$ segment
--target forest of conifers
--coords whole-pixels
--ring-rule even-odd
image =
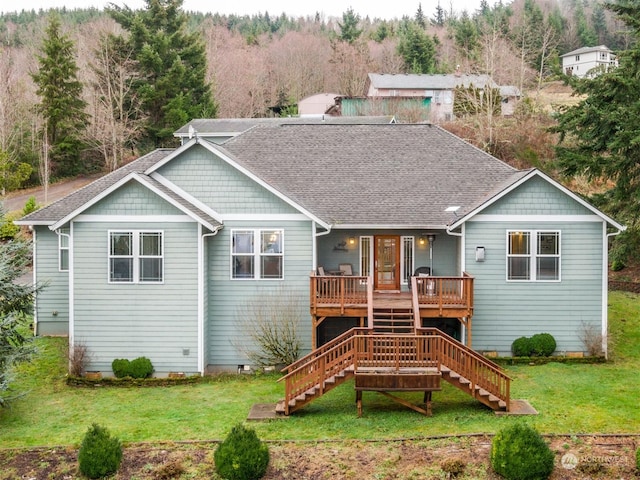
[[[302,98],[319,92],[336,92],[346,95],[363,95],[367,73],[478,73],[491,75],[497,84],[517,86],[526,97],[514,119],[462,118],[445,127],[516,166],[552,167],[555,139],[547,129],[554,121],[538,100],[537,92],[547,81],[559,79],[559,55],[580,47],[604,44],[615,51],[627,48],[631,40],[623,24],[597,0],[518,0],[483,4],[476,12],[456,11],[453,2],[428,0],[400,19],[362,18],[357,11],[348,8],[340,18],[311,17],[297,18],[266,12],[248,16],[226,16],[182,11],[180,0],[147,0],[147,16],[137,17],[125,7],[97,10],[24,11],[0,16],[0,176],[2,191],[91,171],[109,171],[155,147],[175,144],[170,133],[194,117],[259,117],[271,115],[272,107],[285,107],[286,114],[295,114],[295,104]],[[175,17],[154,33],[154,16],[160,16],[163,8]],[[52,84],[61,78],[68,78],[70,87],[51,99]],[[161,66],[163,58],[172,58],[173,64]],[[63,96],[69,96],[70,104],[59,104]],[[172,70],[169,79],[157,71]],[[199,87],[207,90],[192,95]],[[173,92],[166,84],[175,83]]]

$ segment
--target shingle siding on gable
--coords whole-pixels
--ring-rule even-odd
[[[537,177],[531,179],[506,196],[499,200],[494,204],[482,211],[482,215],[592,215],[589,210],[541,178]]]
[[[276,301],[281,292],[299,296],[299,336],[303,340],[305,351],[310,350],[311,322],[309,311],[309,275],[312,269],[312,251],[311,222],[297,222],[226,222],[225,227],[215,236],[208,239],[208,260],[207,264],[209,288],[208,293],[208,363],[210,369],[235,369],[237,365],[249,363],[248,359],[236,348],[236,344],[248,341],[240,314],[256,298],[263,294],[268,295]],[[284,280],[230,280],[230,245],[231,231],[238,228],[284,228]]]
[[[202,147],[196,146],[161,168],[158,172],[182,189],[209,206],[221,214],[245,213],[264,214],[281,214],[298,213],[295,209],[275,196],[270,192]]]
[[[44,286],[38,294],[36,303],[37,331],[38,335],[68,335],[69,308],[68,285],[68,272],[60,272],[58,265],[59,260],[58,251],[58,237],[56,233],[51,231],[46,226],[35,226],[35,247],[36,251],[35,266],[38,277],[37,281]]]
[[[156,194],[136,181],[131,181],[113,193],[88,209],[84,213],[88,215],[181,215],[184,213],[174,206],[162,199]]]
[[[586,325],[600,333],[602,320],[603,250],[603,222],[593,222],[591,216],[583,222],[578,219],[570,222],[526,221],[527,215],[591,215],[590,211],[541,179],[532,179],[483,212],[483,221],[470,220],[465,227],[466,247],[465,258],[467,271],[476,277],[474,298],[475,302],[473,322],[473,348],[482,351],[497,351],[502,355],[510,355],[511,344],[516,338],[544,332],[551,333],[557,339],[557,352],[585,351],[585,347],[580,340],[580,333]],[[561,232],[561,282],[507,282],[507,230],[545,230]],[[520,221],[491,221],[491,215],[510,215],[522,217]],[[485,246],[485,262],[475,262],[475,246]]]
[[[127,226],[120,223],[107,223],[79,222],[74,224],[74,258],[76,265],[74,273],[75,320],[75,341],[86,344],[92,357],[89,369],[107,372],[111,371],[111,362],[116,358],[133,358],[144,356],[150,358],[157,373],[162,374],[171,371],[197,372],[197,285],[198,257],[197,252],[198,232],[197,223],[138,223]],[[161,230],[164,234],[164,280],[162,284],[108,284],[108,230],[127,228]],[[188,355],[183,355],[183,349],[189,349]]]

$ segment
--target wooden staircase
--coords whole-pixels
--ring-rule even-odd
[[[415,331],[414,326],[414,312],[412,307],[407,308],[387,307],[376,307],[374,304],[373,313],[373,328],[375,333],[388,334],[413,334]]]
[[[278,381],[285,381],[285,398],[276,405],[276,412],[289,415],[349,379],[360,371],[375,372],[380,375],[400,375],[409,371],[438,371],[443,379],[494,410],[508,410],[510,398],[510,379],[499,366],[441,331],[433,328],[417,328],[413,334],[389,334],[376,332],[372,329],[354,328],[312,352],[285,369],[286,375]]]

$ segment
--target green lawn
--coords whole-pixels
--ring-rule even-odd
[[[541,414],[534,417],[499,417],[482,405],[445,383],[443,391],[434,393],[433,417],[427,418],[398,405],[375,393],[364,392],[364,416],[357,419],[352,382],[345,384],[288,418],[253,424],[261,438],[278,440],[365,439],[405,438],[468,433],[491,433],[514,421],[527,421],[544,433],[639,433],[640,411],[637,407],[640,394],[640,295],[615,292],[610,295],[611,361],[605,364],[573,365],[554,363],[541,366],[508,366],[508,373],[513,377],[512,396],[528,400]],[[283,396],[283,384],[276,382],[277,376],[226,376],[191,385],[145,388],[68,387],[65,382],[65,361],[60,353],[67,340],[58,338],[38,339],[40,354],[35,362],[20,367],[20,382],[14,386],[27,394],[0,413],[0,447],[71,445],[78,443],[89,425],[95,421],[107,427],[125,442],[172,440],[214,440],[223,438],[234,424],[245,420],[251,406],[255,403],[275,402]],[[421,394],[409,395],[418,403]]]

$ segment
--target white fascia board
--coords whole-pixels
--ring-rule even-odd
[[[209,215],[217,221],[221,223],[223,222],[223,216],[219,213],[211,208],[209,206],[182,189],[170,181],[165,177],[154,171],[150,176],[164,186],[189,202]]]
[[[154,193],[183,212],[198,223],[206,227],[212,231],[217,231],[221,226],[213,225],[201,218],[196,214],[181,204],[177,202],[171,197],[166,195],[163,191],[159,190],[154,186],[150,184],[142,177],[136,173],[133,178],[138,181],[145,186]]]
[[[46,226],[53,225],[56,221],[48,220],[33,221],[25,220],[16,220],[12,222],[16,225],[33,226]]]
[[[162,198],[199,223],[214,231],[220,227],[211,225],[202,219],[167,195],[150,184],[136,172],[132,172],[108,188],[104,190],[84,204],[54,224],[49,226],[49,229],[53,231],[63,226],[86,210],[111,194],[133,179]]]
[[[403,225],[387,224],[335,224],[331,226],[333,230],[339,230],[356,229],[361,230],[366,229],[373,230],[371,229],[384,230],[405,230],[409,229],[416,230],[446,230],[446,225],[436,224],[407,224]]]
[[[572,223],[582,223],[586,222],[597,223],[604,223],[602,218],[597,215],[513,215],[491,215],[479,214],[466,221],[471,222],[507,222],[511,223],[516,222],[525,222],[534,223],[549,222]]]
[[[221,151],[218,146],[207,141],[203,141],[199,138],[196,138],[184,146],[189,148],[195,143],[199,144],[228,164],[261,186],[280,199],[323,227],[329,229],[330,225],[325,222],[265,182],[260,178],[245,168],[240,165],[229,155]],[[161,166],[165,164],[177,155],[172,154],[150,168],[146,173],[150,175]],[[187,148],[181,148],[181,153]]]
[[[532,169],[529,173],[478,207],[462,217],[450,225],[449,229],[454,230],[464,223],[477,215],[482,211],[504,197],[517,188],[534,177],[538,176],[552,185],[589,210],[596,215],[602,220],[619,230],[624,231],[627,227],[620,224],[587,202],[567,188],[537,169]]]

